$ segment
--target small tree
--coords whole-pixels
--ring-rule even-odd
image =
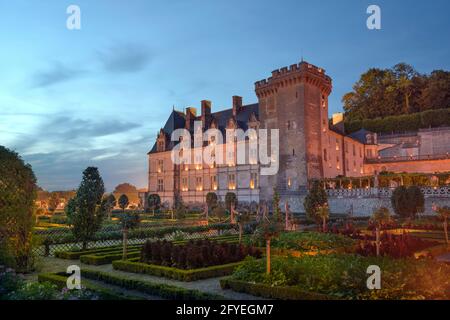
[[[238,223],[239,229],[239,244],[243,243],[242,242],[243,229],[246,224],[251,221],[251,216],[249,212],[242,212],[236,215],[236,222]]]
[[[118,204],[119,202],[119,207],[121,208],[124,213],[126,211],[124,210],[128,207],[129,203],[128,197],[124,194],[123,194],[119,197]]]
[[[376,253],[378,257],[380,254],[380,247],[381,243],[380,238],[380,232],[382,225],[390,220],[390,213],[388,209],[384,207],[379,208],[373,212],[372,216],[372,220],[375,224],[376,230]]]
[[[155,210],[157,210],[160,208],[161,204],[161,199],[159,195],[157,194],[150,194],[148,197],[148,205],[150,210],[152,210],[153,215],[155,214]]]
[[[227,212],[225,208],[221,205],[219,204],[213,209],[212,214],[215,217],[220,221],[218,222],[224,221],[227,215]]]
[[[329,213],[329,208],[327,203],[326,202],[323,206],[319,206],[316,213],[317,217],[322,220],[322,232],[326,232],[327,230],[327,220],[329,219],[330,211]]]
[[[49,200],[48,206],[48,210],[53,214],[57,208],[60,202],[60,200],[59,196],[57,192],[52,192],[50,197]]]
[[[225,206],[227,210],[231,212],[231,209],[232,205],[237,206],[237,198],[235,193],[231,192],[227,192],[225,196]]]
[[[213,192],[209,192],[206,196],[206,204],[207,204],[209,209],[213,210],[218,204],[218,199],[217,194]]]
[[[306,212],[306,216],[310,219],[316,221],[317,224],[321,224],[323,218],[318,215],[318,209],[326,205],[327,203],[327,195],[325,191],[321,186],[319,181],[314,181],[312,186],[308,194],[305,198],[304,203],[304,207]]]
[[[416,186],[410,186],[407,191],[409,203],[410,205],[411,216],[414,217],[423,212],[424,212],[425,203],[425,199],[423,194],[420,188]]]
[[[111,220],[111,217],[112,211],[117,204],[117,202],[115,197],[112,193],[103,199],[105,209],[108,215],[108,220]]]
[[[128,234],[129,230],[135,228],[139,225],[140,221],[140,218],[138,213],[134,212],[130,213],[122,213],[119,217],[120,223],[122,228],[123,238],[123,255],[122,259],[125,260],[127,259],[128,251]]]
[[[411,186],[407,188],[404,186],[398,186],[393,192],[391,198],[391,203],[395,213],[400,216],[406,218],[413,218],[419,213],[424,211],[424,207],[425,201],[424,197],[419,187],[415,186]]]
[[[278,207],[278,210],[274,209],[272,216],[264,216],[257,228],[255,233],[256,237],[261,237],[265,240],[266,244],[266,273],[270,275],[271,269],[271,240],[279,235],[279,234],[283,229],[283,225],[282,218]],[[273,205],[275,209],[279,203],[278,193],[274,190]]]
[[[444,233],[446,244],[449,245],[448,226],[448,219],[450,216],[450,207],[444,206],[446,207],[438,207],[437,205],[433,204],[433,210],[436,211],[439,217],[443,222]]]
[[[70,224],[73,226],[72,231],[76,239],[81,242],[83,249],[87,248],[88,241],[92,239],[95,233],[100,229],[104,215],[106,211],[102,199],[104,192],[104,184],[97,168],[93,167],[88,167],[83,173],[82,181],[76,193],[76,196],[69,201],[66,207],[66,213]]]

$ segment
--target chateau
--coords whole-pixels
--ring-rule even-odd
[[[208,192],[215,192],[222,201],[228,192],[235,192],[239,202],[271,201],[275,186],[283,199],[296,209],[302,211],[298,199],[306,193],[309,183],[313,179],[335,178],[339,176],[350,177],[364,177],[376,175],[381,171],[430,173],[450,171],[450,129],[424,130],[406,135],[379,136],[363,129],[349,135],[344,133],[343,114],[334,114],[329,120],[328,109],[328,97],[332,90],[332,80],[323,69],[304,61],[273,71],[270,78],[255,82],[255,91],[258,103],[245,105],[239,96],[232,96],[232,108],[213,113],[211,101],[202,100],[199,113],[196,108],[187,107],[184,112],[173,110],[148,154],[148,194],[158,193],[163,203],[172,206],[175,196],[180,195],[185,203],[200,204],[204,202]],[[175,129],[185,129],[194,134],[194,121],[201,121],[202,130],[214,128],[225,134],[226,129],[279,129],[279,171],[273,175],[260,175],[262,164],[250,161],[240,165],[234,161],[218,165],[194,164],[174,164],[170,153],[180,141],[171,141],[171,136]],[[246,137],[242,143],[247,146],[250,138]],[[224,151],[227,141],[223,141]]]

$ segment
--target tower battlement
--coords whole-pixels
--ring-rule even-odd
[[[293,64],[289,67],[285,67],[272,71],[272,76],[268,78],[255,82],[255,91],[258,96],[275,93],[280,87],[285,87],[302,82],[306,82],[313,83],[320,87],[329,94],[331,92],[332,82],[331,78],[325,74],[325,70],[302,60],[299,64]]]

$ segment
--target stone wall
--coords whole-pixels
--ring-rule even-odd
[[[363,188],[360,193],[357,191],[361,189],[352,189],[353,194],[349,195],[329,196],[328,199],[331,214],[346,214],[352,210],[355,217],[360,216],[370,216],[376,207],[377,208],[383,206],[388,208],[393,214],[393,209],[391,205],[389,190],[377,189],[374,188],[368,191]],[[433,215],[432,204],[435,203],[440,206],[450,206],[450,196],[446,186],[445,193],[440,192],[443,190],[435,190],[434,194],[429,194],[425,193],[425,215]],[[281,197],[281,208],[284,208],[285,201],[288,201],[291,211],[297,213],[305,213],[303,202],[306,194],[283,194]]]

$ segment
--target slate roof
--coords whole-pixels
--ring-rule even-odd
[[[170,141],[171,134],[175,129],[185,128],[186,116],[183,112],[173,110],[162,129],[167,136],[167,140],[169,143],[165,151],[170,150],[179,142]],[[253,112],[258,119],[259,117],[259,103],[246,105],[237,113],[236,120],[238,127],[246,131],[248,128],[248,122]],[[214,119],[217,123],[218,129],[223,133],[225,141],[225,132],[229,119],[233,117],[233,113],[232,108],[211,113],[210,116],[207,120],[207,127],[209,127]],[[156,153],[156,140],[152,148],[148,153]],[[195,121],[201,121],[201,115],[194,118]],[[191,128],[191,133],[193,137],[193,128]]]
[[[367,135],[370,134],[374,133],[365,129],[361,129],[348,135],[350,137],[364,144],[368,144],[367,139]]]

